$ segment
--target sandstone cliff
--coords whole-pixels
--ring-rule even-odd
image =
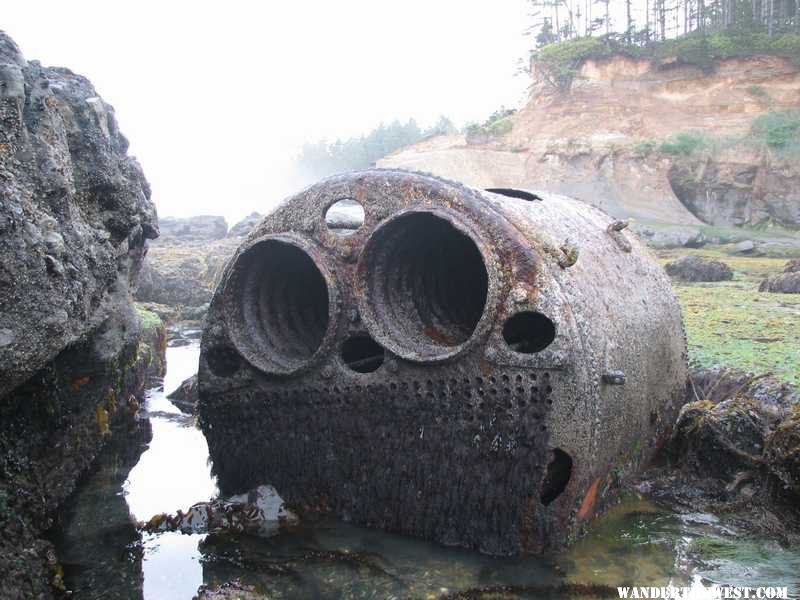
[[[631,216],[651,222],[735,226],[770,222],[792,227],[800,225],[800,159],[782,157],[770,152],[751,135],[754,118],[768,113],[800,109],[800,66],[785,58],[758,56],[718,61],[710,73],[693,66],[617,56],[585,61],[579,68],[569,92],[559,93],[536,81],[532,88],[531,100],[511,118],[512,131],[481,144],[469,144],[463,135],[437,136],[395,153],[379,162],[377,166],[409,168],[431,172],[482,187],[520,187],[567,193],[598,206],[617,216]],[[659,151],[677,132],[689,132],[696,144]]]

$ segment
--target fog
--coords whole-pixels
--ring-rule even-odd
[[[459,126],[471,121],[481,121],[501,105],[518,106],[524,99],[528,81],[516,73],[532,41],[522,33],[530,25],[526,0],[496,2],[455,0],[388,2],[349,0],[332,2],[298,0],[282,3],[228,2],[5,2],[1,27],[15,39],[27,59],[53,66],[65,66],[89,78],[106,101],[114,106],[121,128],[150,180],[159,215],[224,214],[231,224],[254,209],[263,213],[299,186],[293,175],[293,159],[303,142],[361,135],[384,121],[415,119],[425,128],[444,113]]]

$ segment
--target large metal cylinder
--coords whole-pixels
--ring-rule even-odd
[[[636,237],[598,209],[567,197],[510,190],[481,191],[428,175],[390,170],[371,170],[329,178],[285,201],[252,232],[231,260],[212,301],[202,345],[199,411],[221,490],[227,495],[269,482],[297,509],[328,511],[361,524],[497,554],[537,553],[568,543],[614,496],[622,479],[643,465],[667,433],[681,399],[686,375],[686,348],[679,306],[664,272]],[[326,225],[326,210],[343,199],[363,206],[364,222],[346,231]]]

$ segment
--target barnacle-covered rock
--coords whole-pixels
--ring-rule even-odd
[[[763,280],[759,287],[759,291],[765,292],[782,293],[800,293],[800,258],[796,258],[787,262],[782,273],[770,276]]]
[[[167,395],[167,398],[180,409],[184,412],[191,414],[195,413],[198,396],[197,379],[197,374],[194,374],[182,382],[179,387]]]
[[[74,490],[80,475],[87,470],[113,434],[128,431],[137,407],[136,395],[142,391],[163,339],[163,328],[157,317],[148,322],[135,312],[130,295],[149,240],[159,233],[148,183],[135,159],[127,155],[128,142],[118,129],[113,108],[102,99],[87,79],[64,68],[53,68],[25,60],[17,45],[0,31],[0,577],[3,597],[47,598],[52,587],[64,589],[51,545],[38,536],[53,524],[53,513]]]
[[[769,423],[762,406],[745,397],[735,397],[716,404],[707,400],[696,401],[685,405],[681,410],[670,441],[672,450],[682,464],[701,475],[725,480],[732,479],[741,471],[751,470],[759,466]]]
[[[296,515],[284,505],[284,501],[273,487],[268,485],[261,485],[246,493],[208,502],[200,502],[189,508],[185,513],[179,510],[175,515],[158,514],[154,516],[146,523],[141,526],[143,530],[149,532],[179,531],[183,533],[201,533],[219,531],[229,531],[264,536],[274,535],[283,527],[296,524],[298,520]]]
[[[796,406],[789,417],[783,420],[780,424],[767,438],[764,455],[770,472],[779,479],[787,491],[800,499],[800,406]]]
[[[13,41],[0,31],[0,71],[4,82],[0,92],[0,253],[0,397],[19,385],[71,343],[102,323],[119,297],[125,300],[146,251],[145,241],[158,235],[156,215],[148,183],[137,161],[127,154],[128,142],[118,129],[113,107],[105,102],[87,79],[64,68],[52,68],[26,61]]]
[[[706,282],[725,281],[733,279],[733,272],[729,266],[724,262],[700,257],[695,255],[689,255],[668,263],[665,266],[665,270],[670,276],[684,281],[701,282]]]

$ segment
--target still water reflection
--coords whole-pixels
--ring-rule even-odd
[[[177,388],[183,380],[196,372],[199,358],[199,344],[193,343],[182,347],[167,348],[167,370],[163,387],[148,391],[145,407],[152,427],[152,440],[123,485],[123,493],[131,514],[138,521],[145,521],[158,513],[173,513],[178,509],[185,509],[197,502],[210,499],[216,495],[216,486],[210,472],[207,443],[201,432],[194,424],[194,416],[184,414],[167,399],[165,394]],[[144,579],[143,591],[145,598],[191,598],[202,583],[202,570],[198,545],[205,535],[184,535],[174,532],[157,535],[145,534],[143,541],[144,554],[142,567]]]

